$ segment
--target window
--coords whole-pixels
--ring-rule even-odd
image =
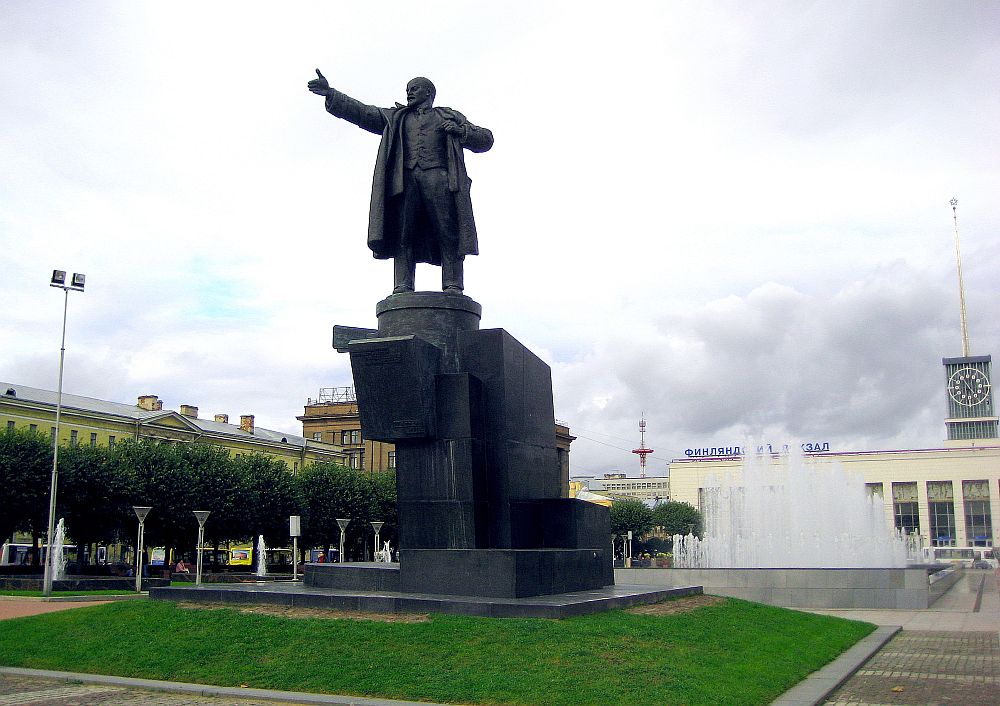
[[[358,444],[361,442],[360,436],[360,430],[341,430],[341,445]]]
[[[966,526],[967,544],[971,546],[980,546],[987,547],[992,546],[992,524],[990,507],[989,484],[987,480],[975,480],[973,481],[963,481],[963,494]]]
[[[78,443],[78,430],[70,430],[70,444],[75,447]]]
[[[29,424],[29,431],[33,432],[37,432],[38,427],[37,424]]]
[[[96,447],[97,445],[97,440],[98,436],[97,433],[91,433],[90,436],[90,446],[92,447]]]
[[[391,450],[388,454],[388,469],[396,469],[396,452]]]
[[[951,481],[927,481],[928,509],[930,521],[930,534],[932,546],[956,546],[954,501],[952,485]]]
[[[113,435],[109,435],[108,440],[108,446],[109,448],[114,447],[114,446],[116,442],[116,437]]]
[[[918,533],[920,529],[917,490],[917,485],[914,481],[907,483],[892,483],[893,507],[895,527],[907,534]]]
[[[299,464],[297,461],[293,462],[293,473],[297,473],[299,469]]]
[[[15,422],[12,420],[8,420],[7,425],[7,429],[10,430],[14,430],[15,426]]]
[[[56,437],[56,427],[52,426],[54,427],[50,427],[50,439],[54,441]]]
[[[322,432],[316,431],[318,432],[313,432],[312,437],[313,440],[318,441],[322,441]]]

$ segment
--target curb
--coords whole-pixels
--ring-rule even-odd
[[[0,601],[43,602],[103,602],[144,599],[148,599],[148,591],[141,594],[86,595],[50,596],[51,597],[39,596],[8,596],[0,595]]]
[[[813,673],[772,702],[772,706],[817,706],[825,701],[828,696],[845,682],[866,662],[903,628],[899,626],[880,626],[872,633],[854,645],[829,664]]]
[[[0,674],[61,680],[192,695],[278,701],[299,704],[323,704],[339,706],[457,706],[443,704],[350,696],[304,693],[252,688],[222,687],[199,684],[55,671],[7,667],[0,667]]]

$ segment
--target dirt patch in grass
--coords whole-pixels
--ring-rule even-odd
[[[246,614],[268,615],[293,619],[326,619],[371,621],[393,623],[416,623],[429,622],[429,614],[405,613],[379,613],[355,611],[342,611],[303,607],[291,607],[271,605],[241,605],[208,603],[189,601],[181,601],[176,604],[179,608],[193,610],[215,610],[230,609]]]
[[[699,608],[724,604],[727,600],[721,597],[708,595],[695,595],[677,599],[673,599],[653,604],[635,607],[627,610],[626,612],[634,614],[659,616],[676,614],[688,612]]]

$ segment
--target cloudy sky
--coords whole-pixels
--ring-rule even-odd
[[[573,2],[423,3],[59,2],[8,0],[0,6],[0,279],[0,380],[55,389],[63,297],[46,285],[52,268],[87,273],[87,292],[70,296],[65,391],[123,402],[157,393],[168,408],[196,404],[204,415],[254,413],[260,426],[301,433],[295,417],[320,388],[351,385],[348,360],[330,349],[331,325],[375,326],[374,305],[391,291],[391,262],[374,260],[365,244],[370,179],[379,138],[329,116],[305,85],[318,66],[334,86],[372,105],[392,105],[415,74],[435,80],[439,104],[454,107],[495,134],[493,150],[468,157],[482,255],[466,260],[466,293],[484,305],[483,328],[503,327],[553,366],[556,414],[579,436],[572,449],[573,472],[637,471],[638,419],[645,414],[652,475],[687,448],[736,444],[748,437],[774,442],[828,441],[836,451],[933,446],[945,438],[944,356],[962,355],[951,199],[957,196],[972,354],[1000,354],[1000,210],[1000,4],[992,2],[693,2],[602,4]],[[440,272],[421,265],[417,289],[437,289]]]

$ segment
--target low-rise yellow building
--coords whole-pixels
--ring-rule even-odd
[[[132,405],[64,393],[62,395],[59,428],[60,443],[96,446],[111,446],[123,439],[149,439],[182,442],[202,442],[227,449],[233,455],[257,452],[283,461],[290,471],[297,472],[307,463],[322,461],[345,463],[347,456],[339,445],[255,426],[254,414],[241,415],[239,424],[230,424],[227,414],[217,414],[211,419],[200,418],[198,407],[181,404],[179,412],[163,408],[163,402],[155,395],[143,395]],[[0,425],[7,428],[27,428],[54,436],[57,398],[57,392],[0,381]]]

